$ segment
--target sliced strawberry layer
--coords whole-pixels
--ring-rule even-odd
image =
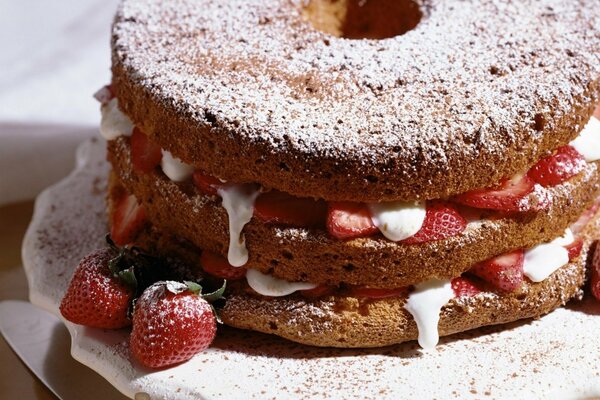
[[[355,286],[350,288],[349,289],[348,294],[353,297],[362,298],[379,299],[393,297],[398,297],[407,295],[409,291],[408,287],[404,287],[392,289],[371,288],[362,286]]]
[[[302,290],[299,293],[308,298],[317,298],[332,295],[337,289],[337,287],[328,285],[321,284],[312,289]]]
[[[574,224],[572,224],[570,228],[575,235],[576,235],[582,231],[592,219],[596,214],[600,208],[600,202],[596,201],[588,210],[586,210]]]
[[[498,288],[505,291],[514,291],[521,285],[523,278],[524,252],[520,249],[482,262],[477,264],[471,268],[469,272],[483,279]]]
[[[160,146],[150,141],[145,133],[143,133],[139,128],[134,127],[131,138],[131,152],[132,162],[134,170],[143,173],[147,173],[151,171],[159,165],[162,158],[162,154]]]
[[[140,231],[142,230],[146,222],[146,217],[144,208],[137,203],[137,199],[132,195],[124,195],[117,201],[111,223],[111,236],[113,241],[118,245],[124,245],[132,242]]]
[[[370,213],[366,205],[361,203],[345,202],[330,202],[327,216],[327,230],[333,237],[344,240],[361,237],[366,237],[374,234],[379,231],[372,221]]]
[[[580,238],[576,238],[571,244],[564,246],[567,249],[569,257],[569,261],[571,261],[578,257],[581,253],[583,246],[583,240]]]
[[[526,175],[517,179],[510,180],[504,179],[497,188],[493,188],[469,191],[454,198],[457,202],[473,207],[478,208],[508,211],[515,211],[519,212],[539,210],[539,205],[530,203],[525,198],[534,191],[535,182]]]
[[[327,205],[325,201],[308,198],[299,198],[280,191],[273,190],[259,195],[254,204],[254,216],[264,222],[288,225],[298,227],[307,227],[322,226],[327,214]]]
[[[528,176],[538,183],[545,187],[553,186],[562,183],[581,172],[585,167],[586,163],[584,158],[576,149],[571,146],[564,146],[557,149],[554,154],[541,160],[530,169]]]
[[[224,185],[220,180],[214,177],[204,174],[201,170],[196,170],[193,174],[193,181],[195,185],[199,190],[205,194],[213,196],[218,194],[217,190]]]
[[[242,267],[234,267],[230,265],[226,258],[225,258],[220,255],[207,251],[203,251],[200,257],[200,263],[204,271],[213,276],[229,280],[238,280],[244,278],[246,273],[246,269]]]
[[[600,249],[597,241],[595,248],[591,266],[591,279],[590,283],[591,287],[591,291],[596,299],[600,300]]]
[[[472,280],[466,277],[461,276],[456,278],[452,279],[451,284],[454,293],[457,298],[464,297],[469,297],[474,296],[482,292],[476,283]]]
[[[430,203],[427,207],[425,219],[421,228],[415,235],[402,241],[402,243],[411,244],[420,243],[444,239],[458,235],[466,229],[467,223],[466,219],[462,217],[458,211],[446,203]]]

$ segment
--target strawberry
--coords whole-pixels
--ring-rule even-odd
[[[125,194],[117,200],[111,222],[111,236],[115,243],[119,245],[124,245],[129,243],[134,240],[138,233],[143,229],[146,222],[145,209],[137,203],[137,200],[134,195]]]
[[[367,206],[361,203],[345,202],[330,202],[327,217],[327,229],[331,236],[341,240],[370,236],[380,231],[372,221],[370,212]]]
[[[147,173],[151,171],[160,164],[162,157],[162,152],[160,146],[150,141],[145,133],[143,133],[139,128],[134,127],[131,138],[131,157],[134,170],[143,173]]]
[[[134,288],[121,279],[117,277],[111,269],[109,264],[119,255],[114,249],[106,248],[91,253],[80,262],[76,269],[60,305],[60,311],[63,317],[73,323],[97,328],[116,329],[128,326],[132,323],[128,317],[128,310],[134,295]]]
[[[263,222],[288,225],[296,227],[311,227],[323,225],[327,214],[327,204],[322,200],[317,200],[310,198],[300,198],[280,191],[273,190],[260,194],[256,200],[254,206],[254,216],[263,221]]]
[[[359,298],[380,299],[392,297],[397,297],[404,296],[408,294],[408,288],[404,287],[391,289],[375,288],[371,288],[363,286],[354,286],[349,289],[348,294],[353,297]]]
[[[242,267],[234,267],[230,265],[227,259],[215,253],[207,251],[203,251],[200,257],[200,263],[204,271],[211,275],[229,280],[238,280],[244,278],[247,270]]]
[[[305,297],[312,298],[316,298],[323,297],[331,295],[336,291],[337,287],[323,284],[322,284],[312,289],[301,290],[300,293]]]
[[[540,207],[525,200],[526,196],[534,191],[535,182],[526,175],[512,180],[505,179],[495,188],[473,190],[454,197],[457,202],[471,207],[507,211],[535,211]]]
[[[570,228],[575,235],[581,232],[593,218],[596,214],[600,208],[600,202],[597,201],[588,209],[584,212],[576,222],[572,224]]]
[[[492,258],[477,264],[471,268],[469,272],[483,279],[498,288],[510,292],[515,290],[521,285],[523,278],[524,252],[521,250],[515,250],[515,251]]]
[[[584,157],[572,146],[564,146],[557,149],[553,155],[543,158],[528,171],[528,176],[538,183],[545,187],[557,185],[580,173],[584,168],[586,164]]]
[[[481,292],[481,291],[477,284],[472,280],[463,276],[461,276],[456,278],[452,279],[451,284],[454,293],[457,298],[463,297],[469,297],[474,296]]]
[[[461,233],[466,229],[467,223],[466,219],[461,216],[456,210],[447,204],[443,203],[432,203],[427,206],[425,219],[421,228],[416,234],[402,241],[402,243],[411,244],[420,243],[444,239],[450,237],[455,236]]]
[[[225,184],[216,178],[206,174],[199,170],[196,170],[193,174],[193,181],[196,187],[202,192],[207,195],[213,196],[218,195],[217,190]]]
[[[583,240],[580,238],[576,238],[571,244],[564,246],[567,249],[569,257],[569,261],[573,260],[579,256],[582,250],[583,246]]]
[[[600,249],[597,241],[595,248],[592,260],[591,267],[591,282],[590,280],[591,287],[591,291],[596,299],[600,300]]]
[[[162,281],[154,284],[145,290],[136,302],[133,318],[133,327],[130,338],[130,348],[133,355],[142,365],[152,368],[160,368],[186,361],[209,346],[216,334],[216,318],[212,307],[202,296],[197,293],[201,288],[196,284],[185,284],[172,281]]]

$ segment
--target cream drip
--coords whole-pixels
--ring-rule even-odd
[[[372,203],[368,205],[373,223],[376,225],[385,237],[393,241],[399,241],[412,236],[419,231],[424,221],[426,213],[425,203],[419,202],[404,202],[396,201],[392,202]]]
[[[245,225],[251,220],[254,210],[254,203],[260,192],[259,188],[254,185],[244,184],[246,185],[231,185],[218,188],[217,191],[222,199],[222,204],[228,213],[230,240],[229,238],[228,261],[232,266],[239,267],[244,265],[248,260],[248,252],[245,243],[245,238],[242,232]]]
[[[411,313],[417,325],[418,331],[418,343],[424,349],[434,349],[439,340],[438,326],[441,308],[446,304],[455,296],[449,280],[443,280],[433,279],[426,282],[421,283],[415,286],[415,290],[410,294],[404,307]]]
[[[568,250],[564,247],[570,244],[575,240],[571,230],[567,229],[564,235],[548,243],[541,244],[530,249],[525,252],[524,265],[524,273],[532,282],[540,282],[544,280],[555,271],[569,262],[569,257]]]
[[[290,282],[274,277],[270,275],[264,274],[257,270],[253,269],[249,269],[246,274],[246,278],[249,285],[252,289],[261,295],[275,297],[285,296],[299,290],[307,290],[315,288],[318,285],[305,282]]]
[[[600,159],[600,120],[592,116],[589,121],[581,132],[579,136],[570,143],[578,152],[582,154],[587,162],[596,161]]]
[[[113,140],[121,136],[130,136],[133,130],[133,122],[123,113],[122,113],[118,107],[118,98],[114,98],[101,106],[101,115],[100,132],[102,137],[108,141]]]
[[[184,163],[179,159],[175,157],[168,151],[162,149],[162,153],[161,166],[163,171],[168,178],[173,181],[177,182],[181,182],[187,180],[192,174],[194,170],[194,167]]]

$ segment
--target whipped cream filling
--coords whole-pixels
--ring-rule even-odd
[[[568,250],[564,247],[572,243],[575,239],[571,230],[567,229],[564,235],[548,243],[541,244],[530,249],[525,252],[523,271],[526,276],[533,282],[540,282],[544,280],[559,268],[565,265],[569,262],[569,257]]]
[[[229,223],[229,234],[228,263],[235,267],[243,266],[248,260],[248,252],[245,243],[245,238],[242,232],[243,228],[252,218],[254,211],[254,203],[261,190],[256,185],[244,184],[240,185],[230,185],[218,188],[217,191],[222,200],[222,205],[227,212]]]
[[[121,136],[131,136],[134,127],[132,121],[123,113],[118,108],[118,98],[114,98],[101,106],[101,112],[100,132],[102,137],[108,141],[113,140]]]
[[[416,323],[418,330],[418,343],[422,348],[427,350],[435,348],[439,340],[438,326],[441,308],[451,300],[455,296],[449,280],[432,279],[415,286],[415,290],[410,294],[404,307],[411,313]]]
[[[411,237],[419,231],[425,219],[426,209],[424,202],[404,202],[396,201],[392,202],[372,203],[368,205],[371,214],[371,218],[373,222],[385,237],[393,241],[399,241]]]
[[[249,286],[258,293],[265,296],[278,297],[289,295],[299,290],[307,290],[315,288],[318,285],[305,282],[289,282],[260,272],[260,271],[253,269],[249,269],[246,274],[246,278]]]
[[[194,171],[194,167],[184,163],[179,159],[173,156],[170,152],[163,149],[162,152],[161,166],[163,171],[168,178],[173,181],[177,182],[181,182],[186,180],[191,177]]]
[[[592,116],[589,121],[581,132],[579,136],[570,143],[580,154],[582,154],[587,162],[596,161],[600,159],[600,120]]]

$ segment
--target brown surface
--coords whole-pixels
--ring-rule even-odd
[[[417,283],[435,277],[442,279],[458,276],[477,262],[519,248],[527,248],[558,237],[591,203],[597,194],[600,177],[596,165],[589,165],[587,171],[550,191],[554,193],[552,206],[549,211],[494,221],[487,221],[481,227],[469,229],[461,235],[444,240],[416,245],[408,245],[387,240],[381,235],[349,241],[343,241],[332,238],[322,229],[288,229],[262,223],[254,218],[244,229],[250,258],[246,266],[260,270],[290,281],[305,281],[316,283],[337,284],[341,282],[383,288],[395,288]],[[150,174],[139,174],[132,170],[126,137],[109,143],[109,157],[126,188],[138,198],[146,209],[150,220],[164,231],[183,237],[200,248],[226,255],[229,238],[227,215],[217,197],[202,195],[190,183],[178,184],[171,182],[158,168]],[[419,260],[419,268],[415,268],[415,260]]]
[[[0,301],[10,299],[28,300],[28,290],[25,275],[21,265],[21,241],[31,217],[33,205],[32,201],[8,206],[0,207]],[[4,340],[0,338],[0,399],[26,399],[52,400],[56,397],[41,383],[34,377],[9,347]]]

